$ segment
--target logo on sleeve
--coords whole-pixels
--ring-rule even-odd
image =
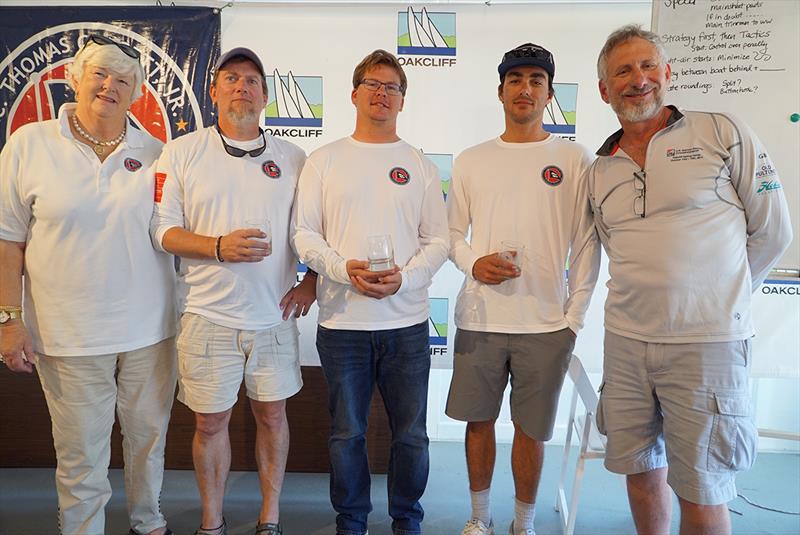
[[[756,193],[759,194],[764,194],[774,190],[777,190],[783,188],[779,181],[761,181]]]
[[[136,159],[130,158],[126,158],[124,161],[124,166],[128,171],[133,172],[137,171],[142,167],[142,163]]]
[[[390,170],[389,175],[390,180],[394,183],[400,185],[407,185],[410,181],[410,175],[408,171],[403,168],[399,167],[395,167]]]
[[[156,203],[160,203],[162,198],[163,191],[163,187],[167,177],[166,173],[161,173],[157,172],[155,175],[155,179],[154,200]]]
[[[551,165],[544,168],[542,172],[542,177],[545,183],[551,186],[557,186],[562,183],[563,179],[563,174],[562,170],[558,167],[554,165]]]
[[[262,165],[262,170],[264,174],[271,178],[276,179],[281,176],[281,170],[279,166],[272,160],[267,160]]]

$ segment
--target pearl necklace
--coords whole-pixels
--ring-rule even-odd
[[[72,118],[74,127],[81,136],[94,145],[93,149],[95,153],[101,156],[105,153],[106,149],[115,146],[121,142],[125,136],[126,132],[126,124],[123,128],[122,132],[114,139],[107,141],[101,141],[91,135],[82,128],[76,114],[72,114]]]

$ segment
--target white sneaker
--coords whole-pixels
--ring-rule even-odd
[[[509,525],[508,535],[536,535],[534,529],[531,528],[515,530],[513,520],[510,526]]]
[[[462,535],[495,535],[494,527],[492,521],[487,525],[481,520],[472,518],[467,522],[461,534]]]

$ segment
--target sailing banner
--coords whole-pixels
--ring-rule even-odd
[[[142,97],[133,104],[130,114],[131,120],[137,127],[165,142],[212,123],[212,106],[207,89],[210,84],[211,68],[219,55],[220,41],[220,11],[209,8],[158,7],[34,7],[0,7],[0,148],[15,130],[27,123],[55,118],[61,105],[75,99],[69,83],[68,68],[73,58],[91,34],[101,34],[116,41],[132,45],[142,54],[141,59],[145,72]]]

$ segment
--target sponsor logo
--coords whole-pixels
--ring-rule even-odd
[[[429,324],[429,340],[432,355],[446,355],[448,330],[448,298],[435,298],[429,298],[430,313]]]
[[[410,181],[410,174],[404,169],[400,167],[395,167],[390,170],[389,175],[390,180],[394,183],[400,185],[407,185]]]
[[[90,33],[99,33],[118,41],[133,45],[143,54],[141,62],[145,69],[145,78],[142,86],[143,96],[132,104],[129,116],[132,124],[163,142],[167,142],[203,124],[203,117],[199,103],[192,90],[191,84],[179,65],[156,44],[143,35],[127,28],[100,22],[73,22],[52,27],[32,35],[0,61],[0,146],[16,130],[26,124],[55,118],[61,105],[73,99],[73,93],[69,84],[68,67]]]
[[[563,174],[562,170],[558,166],[551,165],[544,168],[541,175],[545,183],[551,186],[557,186],[562,183],[563,179]]]
[[[700,147],[691,147],[689,148],[670,148],[666,150],[666,158],[671,162],[689,161],[703,159],[703,149]]]
[[[446,200],[450,185],[452,176],[453,158],[453,154],[435,153],[424,153],[436,166],[438,168],[442,191],[444,199]]]
[[[272,75],[267,76],[268,93],[269,97],[265,112],[265,124],[267,133],[275,136],[296,138],[309,137],[318,137],[322,136],[323,114],[323,80],[321,76],[295,76],[291,70],[284,76],[276,68]]]
[[[397,17],[397,53],[400,64],[406,66],[439,67],[450,67],[456,65],[456,14],[448,12],[428,12],[425,7],[415,12],[410,5],[406,11],[398,12]]]
[[[768,179],[768,178],[776,175],[777,173],[771,162],[767,161],[768,162],[762,164],[755,174],[755,178],[759,180]]]
[[[543,127],[548,132],[570,140],[575,142],[576,124],[576,116],[578,84],[574,83],[553,83],[554,94],[550,102],[546,107],[543,116]]]
[[[262,165],[262,170],[264,174],[271,178],[276,179],[281,176],[281,170],[279,166],[272,160],[267,160]]]
[[[781,189],[782,187],[781,183],[776,181],[762,181],[759,186],[757,190],[757,194],[762,194],[767,193],[771,191]]]
[[[769,295],[775,295],[800,296],[800,283],[792,282],[779,283],[766,281],[761,288],[762,294]]]
[[[140,161],[133,158],[126,158],[124,161],[124,166],[128,171],[133,172],[137,171],[142,167],[142,163]]]
[[[167,177],[166,173],[157,172],[155,175],[154,201],[155,203],[160,203],[162,198],[163,192],[163,187]]]

